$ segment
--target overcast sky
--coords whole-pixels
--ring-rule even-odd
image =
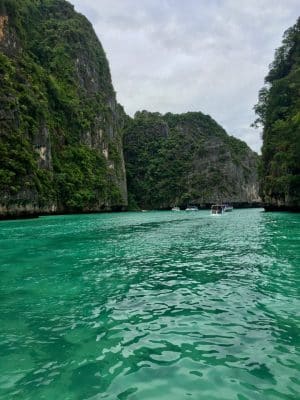
[[[249,127],[255,118],[253,107],[257,100],[257,96],[268,70],[268,65],[272,62],[275,48],[280,45],[283,32],[295,22],[300,13],[300,0],[294,0],[96,0],[70,0],[77,10],[86,16],[91,21],[107,55],[118,100],[124,107],[126,112],[132,115],[138,110],[146,109],[152,111],[179,113],[189,111],[200,111],[211,116],[226,129],[228,133],[246,141],[254,150],[259,151],[261,146],[260,131]]]

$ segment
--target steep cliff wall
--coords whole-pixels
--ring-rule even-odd
[[[97,211],[123,208],[127,203],[126,178],[122,147],[122,132],[125,114],[121,106],[117,104],[107,60],[101,45],[87,19],[74,11],[73,6],[63,0],[0,0],[0,206],[0,217],[58,212]]]
[[[129,122],[124,135],[124,145],[129,195],[131,206],[138,206],[144,208],[167,208],[174,205],[184,205],[191,203],[203,206],[217,202],[230,202],[238,205],[259,203],[257,170],[258,156],[243,142],[229,135],[210,117],[201,113],[192,112],[179,115],[169,113],[165,115],[143,111],[136,113],[135,118]]]
[[[285,32],[282,45],[276,50],[274,60],[270,67],[270,71],[265,79],[266,85],[259,93],[259,101],[256,107],[258,118],[256,123],[263,126],[262,163],[260,173],[260,191],[265,204],[265,208],[269,210],[281,210],[300,211],[300,17],[296,24]]]

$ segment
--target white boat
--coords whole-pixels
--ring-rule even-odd
[[[199,210],[197,206],[193,205],[190,205],[186,207],[185,211],[198,211]]]
[[[211,214],[217,215],[218,214],[220,215],[226,212],[231,212],[233,211],[233,207],[228,205],[229,204],[216,204],[211,206]]]
[[[175,211],[180,211],[180,208],[177,206],[175,206],[170,210]]]

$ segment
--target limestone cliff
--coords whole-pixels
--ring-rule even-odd
[[[120,209],[127,205],[126,178],[122,147],[122,132],[125,115],[121,106],[117,104],[106,56],[90,24],[85,17],[75,12],[73,6],[64,0],[0,0],[0,217],[59,212],[78,212]]]
[[[199,112],[193,112],[177,115],[169,113],[165,115],[145,111],[136,113],[135,117],[127,126],[124,136],[124,147],[127,175],[129,198],[132,207],[165,209],[175,205],[185,206],[189,203],[204,207],[216,202],[228,202],[238,205],[252,205],[259,202],[257,169],[258,157],[245,143],[229,135],[210,117]]]
[[[258,103],[255,108],[258,118],[255,122],[263,127],[262,161],[260,171],[260,191],[267,210],[277,211],[300,211],[300,17],[295,24],[285,32],[282,45],[276,50],[274,60],[265,79],[266,85],[260,90]]]

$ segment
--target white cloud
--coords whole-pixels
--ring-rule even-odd
[[[299,13],[299,0],[111,0],[70,0],[76,9],[88,17],[92,23],[109,59],[113,82],[119,101],[131,115],[138,110],[145,109],[164,113],[168,111],[174,112],[199,111],[209,114],[231,134],[244,140],[255,150],[259,151],[261,144],[260,133],[249,126],[255,118],[253,109],[257,96],[274,55],[274,49],[280,45],[283,31],[295,23]]]

